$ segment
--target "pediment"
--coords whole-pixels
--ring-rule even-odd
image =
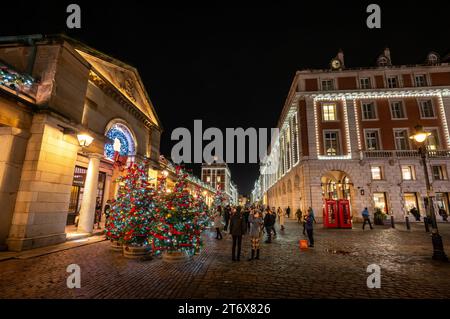
[[[155,125],[160,126],[158,118],[140,77],[136,69],[112,58],[101,54],[95,55],[84,51],[80,49],[75,49],[93,68],[97,72],[117,89],[136,107],[147,116]]]

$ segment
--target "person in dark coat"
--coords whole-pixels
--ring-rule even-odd
[[[229,223],[230,221],[231,209],[230,205],[227,205],[224,210],[224,221],[225,219],[224,231],[227,231],[228,229]]]
[[[271,243],[272,235],[272,231],[275,232],[274,227],[276,221],[276,217],[274,212],[273,212],[269,209],[268,208],[265,216],[264,219],[264,226],[266,230],[267,236],[266,244],[267,243]]]
[[[288,206],[286,210],[287,217],[290,218],[291,208]]]
[[[305,221],[305,226],[309,241],[309,247],[314,247],[313,228],[314,220],[315,222],[314,216],[312,213],[312,211],[309,211]]]
[[[236,208],[238,209],[233,209],[230,219],[230,232],[232,236],[233,240],[232,251],[232,261],[240,261],[241,249],[242,241],[242,237],[246,232],[246,227],[247,227],[244,216],[241,212],[241,207]],[[237,247],[237,252],[235,251]]]
[[[247,233],[249,231],[250,225],[249,220],[250,212],[248,208],[245,208],[243,212],[243,214],[245,221],[246,229],[245,233]]]

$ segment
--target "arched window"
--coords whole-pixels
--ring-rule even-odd
[[[109,139],[105,144],[104,149],[104,153],[105,157],[112,160],[114,159],[115,151],[118,151],[120,156],[134,156],[136,153],[136,141],[135,137],[133,133],[126,124],[121,121],[114,121],[108,125],[105,136]]]
[[[388,61],[387,57],[383,56],[380,56],[377,61],[378,66],[386,66],[388,65]]]

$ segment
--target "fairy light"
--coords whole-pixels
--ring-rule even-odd
[[[444,132],[446,140],[447,148],[450,149],[450,136],[447,122],[444,105],[443,101],[442,94],[439,94],[438,96],[438,100],[441,116],[441,117],[443,124]]]
[[[360,131],[359,120],[358,110],[357,101],[356,99],[353,99],[354,112],[355,116],[355,120],[357,136],[358,150],[361,151],[362,149],[361,135]]]

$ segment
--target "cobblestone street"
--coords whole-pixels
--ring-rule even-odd
[[[207,232],[204,249],[201,254],[184,264],[168,264],[157,258],[147,261],[129,260],[110,250],[109,242],[105,241],[33,258],[23,259],[12,259],[0,262],[0,298],[7,298],[450,298],[450,265],[431,260],[432,247],[430,235],[425,233],[422,225],[413,225],[411,231],[406,231],[404,225],[397,224],[397,229],[378,227],[373,230],[362,231],[358,223],[353,230],[326,230],[318,226],[316,230],[316,247],[307,251],[299,251],[298,240],[302,238],[301,227],[290,220],[284,233],[278,230],[278,236],[272,244],[262,244],[261,260],[248,262],[249,248],[248,237],[243,240],[244,251],[241,263],[232,262],[230,250],[231,240],[227,237],[221,241],[215,241],[213,232]],[[67,289],[66,284],[66,267],[73,262],[81,267],[81,289]],[[372,262],[381,266],[381,289],[368,289],[366,285],[367,276],[366,269]],[[450,224],[439,224],[448,255],[450,251]]]

